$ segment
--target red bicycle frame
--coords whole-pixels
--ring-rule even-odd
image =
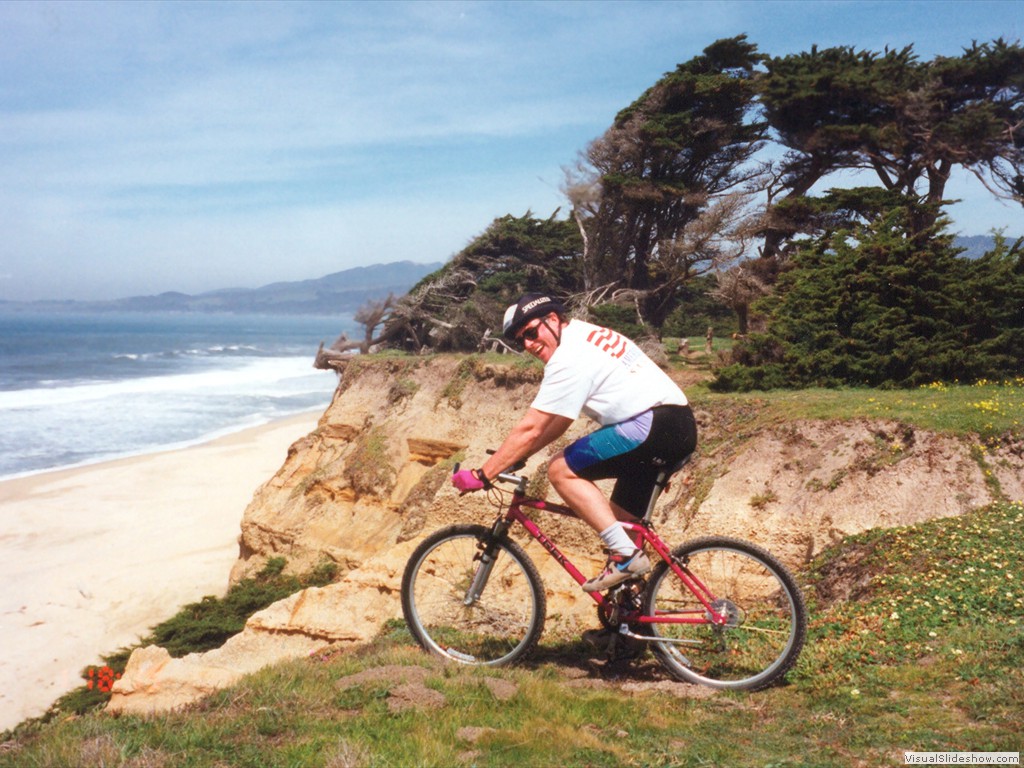
[[[649,526],[636,523],[623,522],[624,527],[631,533],[637,546],[642,547],[648,543],[703,606],[703,610],[698,609],[676,612],[659,611],[655,616],[642,615],[639,611],[631,611],[625,618],[627,623],[656,624],[705,624],[726,625],[728,617],[713,606],[716,600],[711,590],[675,559],[668,547]],[[544,500],[528,498],[517,489],[504,516],[506,523],[518,522],[578,584],[582,585],[587,579],[575,566],[523,511],[522,506],[578,519],[572,508]],[[601,607],[607,602],[605,595],[599,592],[589,592],[592,599]]]

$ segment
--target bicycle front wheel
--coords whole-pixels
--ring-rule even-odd
[[[403,613],[410,631],[423,648],[442,657],[465,664],[495,666],[514,663],[529,654],[539,641],[545,620],[546,600],[540,577],[533,563],[519,545],[507,538],[492,542],[490,529],[477,525],[455,525],[435,532],[421,543],[410,557],[404,573],[401,592]]]
[[[789,572],[773,556],[753,544],[724,537],[709,537],[688,542],[672,552],[674,559],[692,579],[710,610],[664,561],[657,565],[649,578],[643,613],[666,621],[646,624],[654,636],[666,641],[652,643],[660,662],[678,679],[722,689],[760,690],[781,679],[796,662],[805,640],[807,619],[803,597]]]

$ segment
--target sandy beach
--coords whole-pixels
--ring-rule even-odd
[[[81,670],[101,662],[99,656],[137,641],[150,627],[174,614],[182,605],[225,592],[229,571],[236,558],[241,517],[254,492],[282,466],[288,446],[314,429],[320,412],[299,415],[192,447],[0,482],[0,636],[4,647],[0,659],[0,732],[41,713],[63,693],[82,684]]]

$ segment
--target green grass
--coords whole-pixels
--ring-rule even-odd
[[[800,419],[850,419],[867,418],[899,421],[919,428],[955,435],[977,435],[986,443],[1024,433],[1024,376],[1004,382],[981,382],[971,385],[954,385],[934,384],[910,390],[844,389],[775,390],[768,392],[723,395],[709,392],[701,385],[688,388],[688,396],[699,406],[745,409],[758,417],[755,426],[761,427]]]
[[[962,516],[931,521],[912,527],[871,531],[846,539],[841,545],[822,554],[808,569],[809,592],[818,599],[820,619],[816,625],[822,638],[835,640],[831,647],[842,671],[857,661],[867,668],[877,663],[900,663],[947,654],[964,663],[956,638],[974,645],[972,638],[993,634],[1024,641],[1024,542],[1019,534],[1024,521],[1024,505],[1014,503],[997,505]],[[823,657],[818,674],[830,674],[831,666]]]
[[[391,622],[373,644],[357,651],[334,651],[268,668],[180,713],[112,718],[95,712],[26,729],[0,748],[0,766],[325,766],[654,766],[901,766],[903,751],[1019,751],[1024,741],[1024,564],[1024,505],[1003,503],[959,517],[852,537],[822,555],[800,576],[813,611],[808,644],[787,685],[754,694],[718,694],[700,698],[679,698],[654,690],[630,692],[622,684],[666,679],[649,655],[604,680],[589,667],[581,642],[547,638],[530,667],[484,671],[439,663],[415,649],[401,622]],[[444,696],[441,709],[393,712],[388,704],[402,680],[381,680],[338,686],[349,675],[383,666],[426,667],[425,687]],[[497,678],[515,686],[510,700],[497,699],[486,679]]]

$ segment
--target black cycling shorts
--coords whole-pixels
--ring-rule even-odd
[[[611,501],[637,517],[645,514],[659,472],[680,462],[695,450],[697,438],[696,423],[690,406],[664,405],[653,408],[620,424],[608,425],[575,441],[565,449],[564,456],[569,467],[575,474],[589,480],[616,479]]]

